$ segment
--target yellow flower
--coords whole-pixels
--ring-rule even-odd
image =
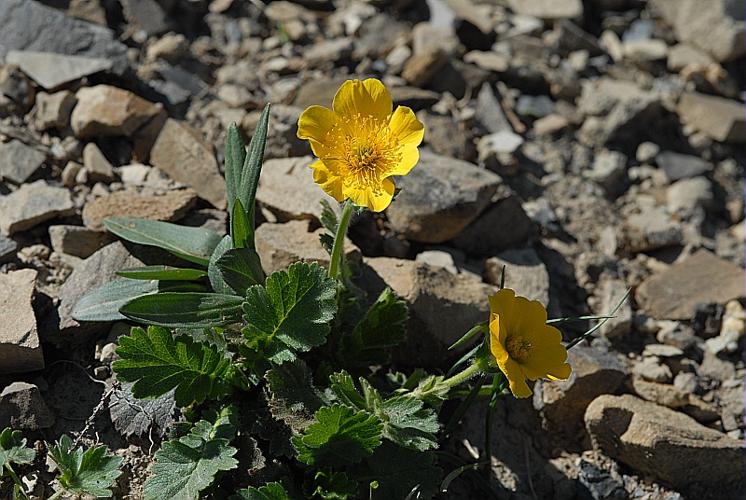
[[[547,314],[541,303],[518,296],[510,289],[502,289],[490,298],[490,347],[497,364],[508,380],[511,391],[515,397],[522,398],[529,397],[532,393],[525,379],[533,381],[543,377],[553,380],[565,380],[570,376],[571,368],[566,362],[567,350],[562,344],[559,330],[546,324]]]
[[[390,176],[403,176],[410,172],[419,160],[418,146],[424,137],[424,127],[409,107],[400,106],[392,113],[393,106],[390,94],[379,80],[371,78],[364,80],[347,80],[338,90],[333,101],[333,110],[320,106],[310,106],[299,117],[297,137],[309,140],[313,152],[319,159],[312,164],[315,182],[339,202],[349,199],[357,205],[366,207],[376,212],[383,211],[390,203],[396,187]]]

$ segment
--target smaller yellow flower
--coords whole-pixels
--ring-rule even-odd
[[[525,398],[531,396],[532,392],[525,379],[533,381],[543,377],[553,380],[565,380],[570,376],[571,368],[567,362],[567,351],[561,342],[562,338],[559,330],[546,324],[547,314],[541,303],[518,296],[510,289],[502,289],[490,298],[490,348],[498,366],[508,380],[511,391],[516,398]]]
[[[418,147],[424,137],[424,127],[409,107],[399,106],[393,111],[392,98],[383,84],[377,79],[370,78],[363,81],[349,80],[343,83],[334,97],[332,109],[321,106],[309,106],[301,115],[298,122],[297,137],[309,141],[313,152],[319,159],[312,164],[315,182],[328,194],[340,202],[349,199],[357,205],[366,207],[375,212],[383,211],[390,203],[395,191],[395,185],[390,177],[407,175],[419,160]]]

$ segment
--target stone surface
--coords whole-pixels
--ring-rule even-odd
[[[160,107],[126,90],[107,85],[98,85],[91,87],[85,87],[76,92],[77,103],[72,113],[71,120],[71,126],[77,138],[120,136],[130,137],[141,127],[160,112]]]
[[[713,139],[723,142],[746,143],[746,117],[743,112],[743,103],[730,99],[693,92],[686,92],[681,95],[677,108],[677,113],[683,122],[692,126]]]
[[[74,213],[75,208],[68,189],[51,186],[41,179],[30,184],[25,184],[11,194],[4,196],[0,196],[0,230],[7,234],[11,234],[29,229],[45,221]]]
[[[628,299],[621,302],[627,291],[627,285],[623,280],[615,279],[607,279],[597,285],[597,291],[600,301],[600,303],[597,311],[598,315],[607,315],[621,303],[613,317],[606,320],[599,330],[600,334],[610,338],[617,338],[622,337],[631,332],[633,313],[632,307]]]
[[[537,232],[536,226],[523,209],[518,197],[511,195],[495,203],[473,222],[464,229],[457,237],[452,240],[453,245],[467,252],[482,255],[488,255],[525,244],[536,236]],[[497,228],[510,228],[509,231],[494,230]]]
[[[740,490],[743,485],[743,443],[698,423],[688,416],[629,395],[618,396],[604,395],[597,398],[589,405],[585,415],[585,422],[594,446],[613,458],[630,466],[634,469],[666,481],[676,487],[703,494],[700,498],[724,498]]]
[[[256,197],[257,201],[282,220],[319,218],[321,214],[321,200],[326,200],[332,203],[337,203],[325,193],[313,180],[312,170],[309,168],[313,160],[310,156],[294,158],[274,159],[266,161],[263,166]]]
[[[17,184],[21,184],[34,174],[44,162],[46,158],[45,154],[15,139],[5,143],[0,143],[0,179],[7,180]]]
[[[509,0],[509,4],[512,10],[518,14],[535,17],[542,19],[551,20],[570,18],[580,18],[583,14],[583,3],[579,0]]]
[[[77,101],[74,94],[67,90],[64,90],[51,94],[43,92],[39,92],[36,97],[35,113],[34,117],[38,128],[44,130],[51,128],[62,129],[68,126],[72,111]]]
[[[587,173],[588,178],[600,184],[609,196],[616,197],[624,191],[626,178],[626,169],[627,157],[622,153],[617,151],[601,150],[594,158],[591,169]]]
[[[386,211],[391,228],[410,240],[428,243],[440,243],[455,237],[487,207],[501,183],[500,177],[490,172],[464,161],[422,152],[419,164],[407,176],[400,179],[396,186],[402,189],[395,202],[391,204]]]
[[[54,225],[49,227],[49,234],[52,247],[55,252],[82,258],[87,258],[96,251],[112,241],[112,236],[106,232],[93,230],[82,226],[64,225]]]
[[[654,318],[663,319],[691,319],[694,315],[697,305],[701,303],[724,303],[730,300],[744,296],[743,269],[727,261],[721,259],[706,250],[701,250],[661,272],[654,274],[643,282],[636,291],[636,299],[643,309]]]
[[[668,189],[666,193],[668,211],[673,214],[680,214],[686,217],[692,215],[698,208],[710,208],[714,201],[714,196],[712,183],[706,177],[697,177],[693,178],[680,180],[672,184]]]
[[[99,231],[104,229],[103,222],[105,218],[121,216],[133,217],[173,222],[182,219],[195,204],[197,200],[195,192],[190,189],[167,191],[162,195],[146,195],[131,191],[118,191],[95,199],[87,203],[84,208],[82,214],[84,224],[90,229]]]
[[[103,182],[108,183],[115,179],[113,167],[95,143],[87,143],[83,150],[83,164],[86,170],[88,180],[93,183],[98,182]]]
[[[160,132],[150,153],[150,160],[153,165],[164,172],[171,178],[192,187],[200,197],[208,201],[217,208],[225,208],[225,189],[224,180],[219,171],[218,165],[211,146],[204,139],[200,133],[184,123],[169,118]]]
[[[40,370],[44,368],[44,360],[43,353],[38,336],[37,323],[32,304],[37,274],[34,269],[24,269],[0,274],[0,373],[19,373]]]
[[[46,404],[37,386],[26,382],[14,382],[5,387],[0,394],[0,427],[10,427],[16,430],[35,431],[48,428],[54,425],[55,420],[54,416]]]
[[[106,71],[112,69],[112,61],[102,58],[94,58],[61,54],[52,52],[10,51],[6,56],[6,63],[15,64],[26,74],[42,87],[48,90],[54,90],[62,85],[102,71]]]
[[[485,278],[488,283],[499,286],[503,267],[505,265],[505,286],[515,290],[517,294],[540,302],[546,307],[549,302],[549,276],[546,267],[537,254],[533,249],[519,249],[515,250],[508,250],[486,260],[485,265]]]
[[[654,207],[639,213],[629,215],[621,227],[622,237],[621,246],[627,251],[634,253],[651,251],[682,244],[684,239],[681,224],[671,218],[663,207]]]
[[[13,259],[18,246],[16,242],[0,233],[0,264]]]
[[[655,160],[657,164],[665,173],[669,181],[674,182],[679,180],[698,176],[706,173],[712,170],[712,165],[708,162],[696,156],[682,154],[670,151],[664,151],[655,156]]]
[[[319,237],[327,231],[322,228],[309,232],[309,222],[305,220],[292,220],[285,223],[264,223],[257,228],[255,235],[255,241],[256,249],[266,274],[270,274],[276,271],[287,268],[291,264],[298,261],[309,262],[315,262],[326,267],[329,263],[329,255],[321,245]],[[360,250],[347,238],[345,244],[345,256],[352,262],[359,262],[361,258]]]
[[[123,10],[124,15],[130,25],[135,26],[149,35],[157,35],[167,30],[169,26],[168,20],[166,14],[160,4],[155,0],[120,0]]]

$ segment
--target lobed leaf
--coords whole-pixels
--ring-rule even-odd
[[[324,500],[347,500],[357,497],[358,489],[358,483],[346,473],[327,470],[317,471],[314,477],[314,489],[310,496],[312,498],[320,498]]]
[[[5,428],[0,434],[0,479],[4,473],[4,468],[9,467],[13,464],[21,465],[31,463],[35,457],[35,450],[26,447],[26,439],[22,437],[21,431],[13,430],[10,428]]]
[[[164,436],[173,424],[177,410],[173,390],[152,399],[144,400],[136,398],[132,392],[132,383],[124,383],[121,388],[112,392],[109,408],[110,417],[116,430],[126,437],[134,435],[141,436],[149,434],[152,430],[156,435]]]
[[[303,432],[314,420],[314,413],[324,405],[323,397],[319,390],[312,385],[312,376],[306,364],[301,359],[297,359],[293,362],[287,362],[274,367],[265,374],[270,395],[269,402],[269,408],[274,418],[283,422],[296,433]]]
[[[122,461],[120,457],[109,455],[106,446],[95,446],[86,450],[81,447],[75,448],[73,441],[68,435],[63,435],[54,446],[49,447],[49,455],[56,465],[60,473],[58,480],[65,491],[79,495],[90,495],[107,498],[112,496],[111,485],[121,473],[118,468]]]
[[[258,488],[254,487],[250,487],[240,490],[230,497],[230,500],[291,500],[284,487],[280,483],[274,482],[273,483],[269,483]]]
[[[121,307],[120,311],[125,317],[147,324],[172,328],[206,328],[226,325],[237,322],[240,318],[243,298],[233,295],[211,293],[185,292],[166,292],[137,297]]]

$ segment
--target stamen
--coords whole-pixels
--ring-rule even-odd
[[[532,346],[531,342],[524,337],[513,335],[507,338],[506,343],[506,349],[511,358],[519,362],[523,361],[529,356]]]

